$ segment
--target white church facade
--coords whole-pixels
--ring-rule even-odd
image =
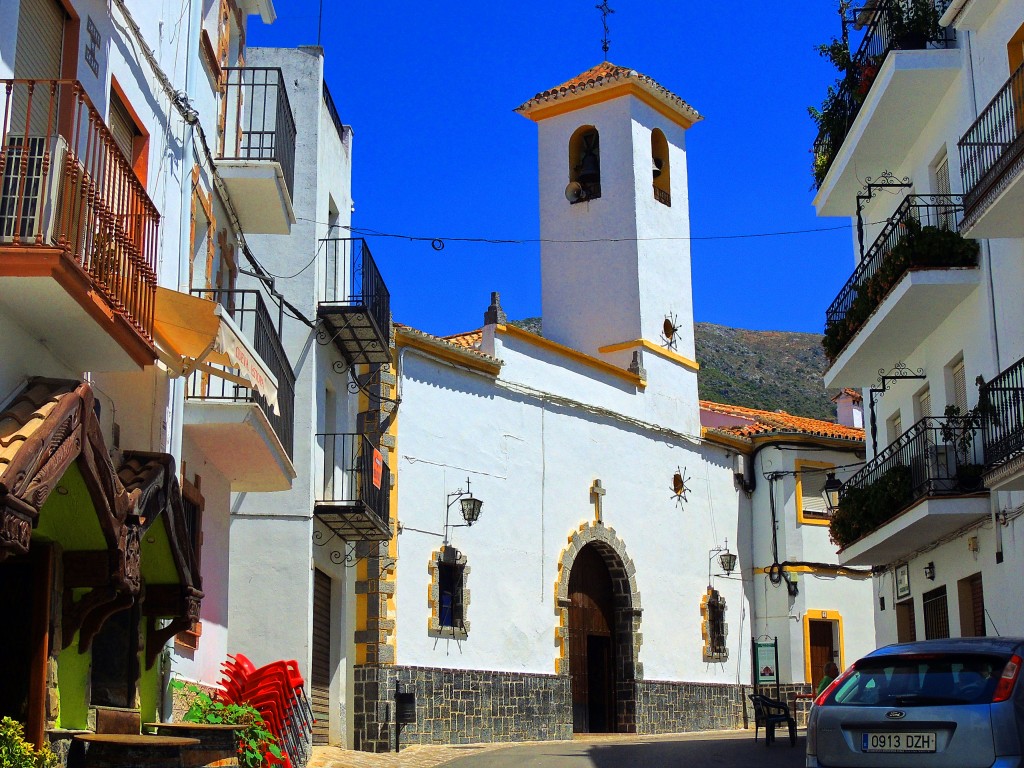
[[[827,659],[853,660],[872,648],[870,574],[836,565],[820,497],[827,473],[847,474],[863,457],[863,429],[699,401],[693,334],[685,132],[701,115],[647,76],[606,62],[554,90],[540,94],[517,110],[539,126],[543,336],[509,324],[494,293],[480,330],[443,339],[396,323],[393,364],[396,403],[388,422],[392,540],[356,566],[368,594],[355,596],[359,632],[353,676],[353,747],[382,752],[395,744],[569,738],[575,732],[667,732],[744,726],[751,683],[751,642],[759,633],[779,638],[778,677],[789,693],[810,691]],[[395,735],[398,714],[415,715]]]

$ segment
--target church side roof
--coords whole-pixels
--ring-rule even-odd
[[[444,337],[436,336],[400,323],[394,322],[396,334],[399,341],[405,341],[425,349],[430,349],[443,355],[448,354],[461,359],[471,365],[475,365],[496,374],[504,362],[479,350],[479,342],[482,337],[482,330]]]
[[[701,400],[700,405],[701,409],[714,413],[735,417],[741,422],[733,426],[721,426],[709,428],[708,432],[715,432],[733,437],[752,438],[782,433],[789,434],[796,433],[832,439],[854,441],[864,441],[865,430],[822,420],[792,415],[784,411],[769,411]]]
[[[567,102],[622,85],[634,86],[660,104],[668,107],[681,116],[690,124],[704,119],[697,111],[680,97],[650,77],[630,68],[618,66],[606,61],[555,87],[537,94],[531,99],[519,106],[515,111],[526,116],[560,102]]]

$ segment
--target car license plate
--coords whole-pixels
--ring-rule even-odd
[[[862,740],[862,752],[897,753],[936,752],[936,734],[932,732],[876,732],[874,733],[863,733]]]

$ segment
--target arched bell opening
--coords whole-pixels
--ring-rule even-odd
[[[601,172],[599,132],[594,126],[586,125],[579,128],[573,133],[569,143],[569,187],[566,192],[571,202],[580,202],[601,197]],[[579,185],[578,191],[573,185]]]
[[[671,206],[671,173],[668,141],[660,129],[655,128],[651,135],[651,161],[654,199],[667,206]]]

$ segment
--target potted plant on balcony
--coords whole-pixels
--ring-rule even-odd
[[[956,473],[957,489],[966,492],[975,492],[983,487],[983,464],[975,461],[972,449],[976,433],[982,427],[984,408],[983,403],[962,413],[958,405],[952,404],[947,406],[944,413],[945,419],[942,424],[941,431],[942,437],[945,442],[954,446],[957,462]]]
[[[886,9],[892,40],[893,48],[904,50],[920,50],[925,48],[929,42],[941,39],[943,31],[939,23],[941,15],[934,0],[891,0]]]
[[[898,463],[887,470],[874,482],[864,486],[855,486],[845,489],[838,508],[833,515],[829,526],[830,539],[838,546],[843,548],[876,529],[900,512],[912,499],[912,475],[909,467]]]

